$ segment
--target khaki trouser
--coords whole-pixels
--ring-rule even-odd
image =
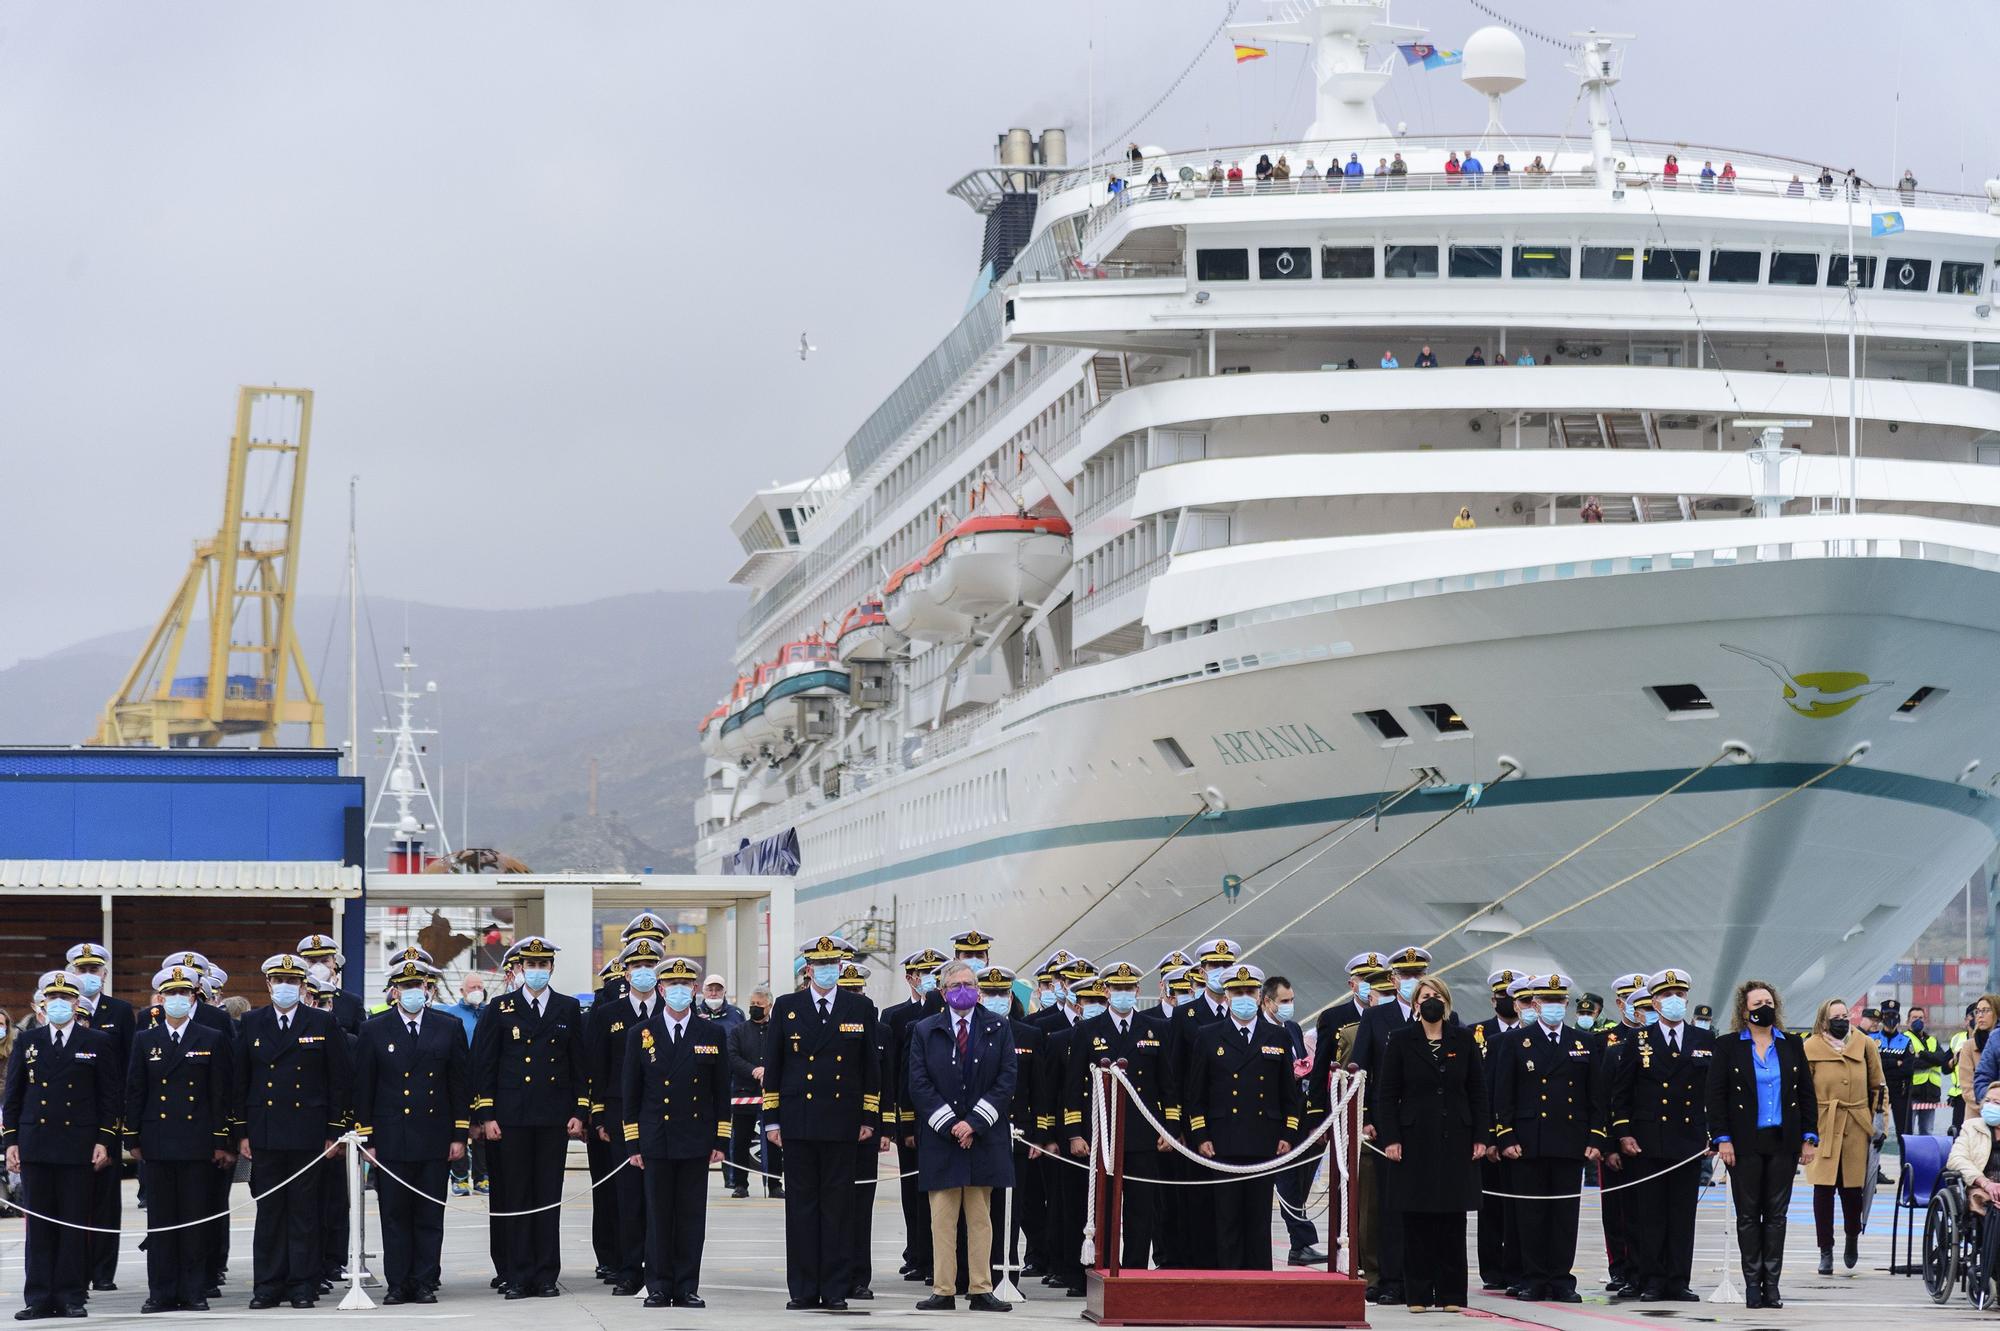
[[[957,1280],[957,1234],[960,1217],[963,1212],[967,1232],[968,1294],[990,1294],[993,1288],[991,1262],[992,1246],[991,1187],[969,1187],[937,1190],[928,1194],[930,1204],[934,1295],[955,1296]]]

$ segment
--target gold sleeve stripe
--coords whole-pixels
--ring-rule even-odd
[[[637,1141],[639,1137],[639,1128],[637,1124],[625,1124],[622,1130],[623,1134],[623,1139],[628,1142]]]
[[[717,1133],[718,1137],[726,1139],[732,1137],[732,1123],[727,1119],[719,1119],[717,1126]]]
[[[454,1120],[454,1126],[456,1129],[469,1131],[470,1125],[469,1120]]]

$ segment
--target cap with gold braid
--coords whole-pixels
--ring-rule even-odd
[[[1194,967],[1181,967],[1167,972],[1166,981],[1169,992],[1178,995],[1189,994],[1193,988],[1192,974]]]
[[[871,972],[865,964],[852,960],[841,962],[841,972],[836,982],[838,988],[854,990],[861,990],[865,988]]]
[[[629,942],[624,948],[618,960],[622,969],[627,970],[634,966],[657,965],[667,959],[661,940],[648,936],[640,936]]]
[[[1391,955],[1388,960],[1389,967],[1394,971],[1412,974],[1427,971],[1431,964],[1432,958],[1428,950],[1419,946],[1407,946]]]
[[[954,949],[961,956],[977,955],[983,957],[990,951],[993,941],[990,936],[986,935],[974,928],[954,935],[951,940]]]
[[[514,946],[517,957],[525,963],[532,962],[541,962],[552,963],[560,949],[558,945],[541,935],[531,935],[518,941]]]
[[[1261,989],[1265,981],[1265,973],[1257,966],[1245,963],[1238,963],[1225,972],[1222,982],[1223,989],[1227,992],[1239,992]]]
[[[927,947],[903,957],[901,964],[906,973],[921,974],[939,969],[950,959],[935,948]]]
[[[385,983],[391,986],[402,986],[414,984],[427,984],[433,981],[433,968],[426,966],[415,958],[404,958],[388,973]]]
[[[199,973],[191,968],[180,966],[171,966],[158,971],[152,979],[151,988],[154,992],[163,994],[176,993],[193,993],[199,988]]]
[[[658,915],[650,912],[641,912],[630,921],[621,932],[621,942],[629,942],[638,937],[648,937],[658,940],[664,940],[671,931],[670,927],[664,919]]]
[[[1016,977],[1013,971],[1003,966],[990,966],[977,977],[977,987],[983,992],[991,994],[1011,993]]]
[[[658,968],[658,980],[661,985],[680,983],[692,985],[700,979],[700,972],[691,959],[684,957],[673,957]]]
[[[1097,978],[1105,984],[1138,985],[1144,978],[1144,973],[1137,967],[1128,961],[1117,961],[1101,970]]]
[[[260,969],[267,978],[288,978],[302,980],[306,978],[309,970],[308,964],[301,958],[293,954],[279,953],[265,959]]]
[[[837,935],[821,935],[802,944],[798,953],[808,962],[817,963],[840,962],[853,955],[853,950],[844,939]]]
[[[1195,959],[1185,951],[1177,949],[1168,953],[1159,960],[1156,969],[1163,974],[1176,969],[1182,969],[1196,964]]]

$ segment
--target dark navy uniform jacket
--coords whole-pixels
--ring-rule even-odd
[[[231,1136],[230,1101],[233,1084],[232,1048],[224,1033],[190,1019],[182,1025],[178,1043],[164,1023],[140,1030],[135,1037],[124,1083],[124,1144],[141,1149],[146,1159],[156,1161],[208,1161],[215,1150],[235,1150]]]
[[[276,1008],[269,1005],[254,1009],[243,1018],[234,1060],[235,1115],[253,1149],[313,1150],[343,1134],[348,1117],[352,1085],[352,1066],[348,1041],[330,1013],[301,1004],[292,1009],[289,1030],[281,1030]]]
[[[728,1148],[731,1129],[726,1031],[719,1022],[689,1012],[680,1041],[672,1040],[669,1017],[657,1009],[649,1022],[635,1023],[624,1033],[625,1050],[620,1060],[622,1118],[612,1137],[627,1152],[663,1159],[698,1159]]]
[[[571,1118],[588,1119],[591,1101],[584,1049],[584,1023],[579,1001],[552,988],[544,991],[544,1012],[538,1017],[525,989],[495,998],[480,1015],[471,1048],[473,1121],[528,1126],[565,1126]]]
[[[334,992],[331,1011],[338,1026],[350,1035],[358,1035],[368,1016],[366,1007],[358,997],[342,989]]]
[[[72,1024],[63,1048],[57,1050],[52,1029],[44,1024],[18,1034],[8,1062],[0,1119],[0,1148],[18,1146],[24,1163],[59,1165],[88,1165],[96,1144],[117,1151],[122,1102],[115,1074],[115,1054],[112,1036]]]
[[[1120,1035],[1115,1014],[1109,1012],[1080,1023],[1071,1041],[1062,1095],[1063,1138],[1090,1137],[1091,1069],[1102,1060],[1125,1061],[1127,1074],[1152,1112],[1174,1132],[1182,1121],[1178,1089],[1172,1085],[1170,1062],[1171,1048],[1166,1019],[1155,1012],[1130,1013],[1126,1034]],[[1128,1108],[1125,1142],[1126,1155],[1157,1154],[1156,1134],[1137,1112]]]
[[[398,1006],[365,1022],[356,1038],[355,1117],[357,1128],[377,1155],[388,1161],[432,1161],[446,1159],[451,1143],[465,1140],[469,1126],[469,1061],[461,1023],[455,1016],[429,1009],[421,1014],[418,1037],[412,1042],[407,1017]]]
[[[1486,1062],[1494,1125],[1493,1144],[1500,1147],[1520,1146],[1525,1157],[1581,1160],[1587,1147],[1604,1145],[1604,1135],[1594,1110],[1599,1048],[1589,1034],[1565,1024],[1551,1032],[1538,1021],[1487,1036]]]
[[[777,997],[767,1026],[763,1108],[767,1127],[776,1122],[785,1140],[858,1141],[861,1126],[879,1127],[881,1120],[881,1059],[875,1006],[869,999],[846,990],[834,990],[830,1015],[823,1020],[817,1006],[818,995],[810,989]]]
[[[1011,1113],[1012,1125],[1022,1133],[1022,1144],[1041,1143],[1053,1131],[1057,1113],[1055,1088],[1046,1077],[1046,1062],[1042,1054],[1049,1034],[1043,1027],[1026,1020],[1012,1019],[1010,1023],[1016,1055],[1016,1084]]]
[[[909,1080],[917,1122],[920,1188],[925,1191],[972,1186],[1004,1188],[1013,1186],[1011,1108],[1019,1077],[1012,1021],[975,1006],[965,1014],[968,1030],[966,1057],[960,1059],[956,1041],[957,1014],[948,1010],[917,1022],[911,1034]],[[973,1127],[972,1147],[963,1149],[949,1133],[961,1121]]]
[[[1191,1144],[1212,1143],[1217,1157],[1264,1160],[1275,1155],[1278,1141],[1296,1144],[1304,1105],[1298,1080],[1292,1073],[1292,1055],[1286,1031],[1259,1014],[1247,1039],[1233,1021],[1202,1025],[1194,1034],[1189,1059],[1188,1091],[1182,1110]]]
[[[589,1073],[590,1098],[589,1117],[592,1126],[603,1128],[612,1143],[624,1142],[623,1127],[628,1118],[623,1103],[623,1071],[629,1040],[640,1023],[629,992],[616,998],[594,1004],[585,1018],[585,1058]],[[654,1016],[659,1016],[665,1008],[657,986],[649,1002]]]
[[[1612,1092],[1612,1125],[1609,1133],[1613,1138],[1632,1137],[1644,1153],[1667,1166],[1708,1147],[1707,1112],[1708,1079],[1715,1059],[1712,1033],[1682,1022],[1680,1052],[1674,1053],[1663,1026],[1647,1026],[1636,1038],[1617,1065]]]
[[[92,1011],[86,1013],[82,1001],[77,1002],[76,1024],[109,1036],[112,1041],[115,1075],[121,1085],[137,1024],[137,1014],[132,1004],[108,994],[100,994]]]
[[[1079,1022],[1070,1024],[1064,1016],[1058,1015],[1051,1021],[1043,1023],[1043,1038],[1038,1056],[1038,1076],[1043,1080],[1045,1101],[1049,1108],[1045,1117],[1038,1117],[1035,1141],[1046,1146],[1056,1142],[1058,1154],[1066,1154],[1070,1133],[1063,1130],[1063,1097],[1067,1082],[1069,1054]]]

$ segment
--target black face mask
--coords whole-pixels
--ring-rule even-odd
[[[1843,1039],[1848,1035],[1851,1028],[1850,1020],[1845,1017],[1830,1019],[1827,1024],[1827,1033],[1837,1039]]]
[[[767,1017],[767,1009],[759,1005],[751,1005],[748,1010],[748,1014],[751,1021],[760,1023],[765,1021]]]
[[[1768,1005],[1748,1009],[1745,1019],[1754,1026],[1767,1027],[1773,1025],[1775,1014],[1774,1009]]]
[[[1424,998],[1418,1009],[1418,1016],[1427,1023],[1441,1022],[1445,1014],[1445,1008],[1443,1002],[1435,996]]]
[[[1511,996],[1503,995],[1495,995],[1494,1004],[1496,1014],[1504,1020],[1512,1021],[1516,1019],[1517,1013],[1517,1006],[1515,1001]]]

